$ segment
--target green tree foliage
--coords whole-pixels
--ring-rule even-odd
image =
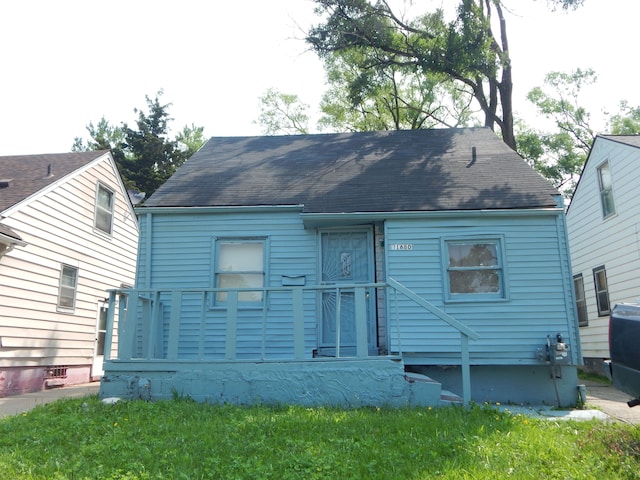
[[[258,120],[254,122],[261,126],[263,135],[290,134],[309,134],[309,119],[308,112],[309,106],[301,102],[297,95],[283,93],[270,87],[259,99],[261,112]]]
[[[147,111],[133,109],[138,117],[133,128],[124,122],[119,126],[112,126],[103,117],[97,125],[90,124],[86,127],[91,139],[85,142],[77,136],[71,149],[75,151],[98,150],[110,149],[117,165],[124,184],[127,189],[142,192],[148,197],[174,173],[176,169],[204,144],[204,128],[193,125],[186,126],[176,135],[175,139],[170,139],[168,125],[173,119],[169,117],[168,109],[172,104],[162,104],[158,98],[164,93],[160,90],[153,99],[146,95]]]
[[[84,151],[107,150],[112,150],[119,147],[124,140],[124,133],[122,127],[110,125],[103,116],[95,126],[91,121],[86,128],[91,138],[86,142],[80,137],[76,137],[71,151]]]
[[[449,80],[441,75],[430,74],[411,66],[405,67],[397,65],[381,66],[375,58],[370,57],[371,50],[347,50],[335,52],[324,59],[329,89],[324,95],[321,104],[323,115],[319,122],[320,130],[344,131],[397,130],[427,128],[438,126],[454,127],[468,124],[472,114],[468,100],[469,96],[463,90],[463,85]]]
[[[384,0],[373,3],[365,0],[316,0],[318,14],[327,16],[325,22],[313,28],[309,33],[307,41],[324,60],[336,51],[364,51],[366,56],[376,62],[376,67],[381,69],[395,67],[405,70],[411,68],[425,75],[441,75],[463,84],[477,102],[485,117],[484,122],[486,126],[493,128],[497,125],[501,131],[503,140],[515,149],[515,139],[513,132],[511,62],[509,56],[505,23],[501,2],[497,0],[479,1],[462,0],[459,4],[456,19],[447,22],[441,9],[407,22],[395,14]],[[497,25],[499,34],[494,36],[492,24]]]
[[[368,59],[370,68],[374,70],[399,69],[405,74],[419,72],[424,76],[442,76],[453,82],[464,85],[464,90],[477,104],[484,115],[484,126],[499,130],[505,143],[515,149],[516,139],[514,134],[512,69],[502,0],[459,0],[454,20],[446,20],[443,9],[437,9],[412,20],[407,20],[393,11],[386,0],[315,0],[317,14],[324,16],[324,22],[312,28],[307,36],[307,41],[320,57],[329,63],[336,52],[354,52]],[[567,10],[580,6],[584,0],[548,0],[551,6]]]
[[[635,135],[640,134],[640,107],[630,107],[627,101],[621,101],[619,105],[620,113],[610,116],[608,123],[608,132],[614,135]]]
[[[546,131],[532,128],[521,122],[517,124],[517,133],[518,151],[535,169],[566,195],[570,197],[578,180],[596,134],[591,125],[591,114],[581,105],[580,94],[583,88],[596,82],[597,78],[596,73],[590,69],[577,69],[571,73],[551,72],[545,76],[545,87],[536,87],[529,92],[527,98],[536,108],[539,114],[552,122],[554,131]],[[607,123],[607,132],[616,135],[630,135],[640,133],[640,107],[631,108],[626,101],[621,101],[619,113],[610,116]]]
[[[541,87],[536,87],[529,92],[527,98],[536,108],[539,114],[552,121],[555,131],[546,132],[519,124],[517,136],[519,153],[542,175],[567,196],[571,195],[581,172],[582,167],[591,147],[595,134],[590,125],[590,115],[580,104],[579,95],[582,88],[595,82],[597,77],[594,71],[578,69],[571,73],[553,72],[546,75],[545,82],[546,90]]]

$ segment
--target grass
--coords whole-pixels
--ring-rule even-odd
[[[326,408],[280,407],[242,407],[199,404],[182,397],[155,403],[138,401],[104,405],[96,397],[69,399],[38,407],[26,414],[0,419],[0,478],[10,479],[266,479],[501,479],[640,479],[640,427],[591,421],[585,422],[537,420],[528,417],[501,412],[487,406],[396,409],[378,408],[346,410]]]
[[[578,379],[583,380],[587,380],[596,382],[605,385],[611,385],[611,380],[604,376],[596,373],[584,371],[579,369],[578,372]]]

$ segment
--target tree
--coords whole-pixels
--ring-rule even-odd
[[[318,122],[321,130],[343,131],[397,130],[427,128],[438,126],[454,127],[468,124],[473,113],[470,108],[468,97],[459,89],[460,85],[445,78],[441,75],[427,74],[412,67],[402,67],[395,65],[380,68],[375,61],[367,57],[367,51],[337,51],[326,57],[325,64],[329,89],[322,98],[321,109],[324,115]]]
[[[607,125],[608,127],[608,132],[614,135],[635,135],[640,134],[640,107],[631,108],[628,104],[628,102],[623,100],[619,105],[620,111],[621,112],[610,117]]]
[[[531,90],[527,96],[528,100],[537,108],[539,114],[552,121],[557,131],[552,132],[543,132],[520,124],[518,134],[518,151],[534,168],[567,196],[571,195],[578,179],[583,165],[591,147],[595,134],[590,125],[590,115],[584,107],[580,106],[579,95],[582,88],[595,82],[597,77],[592,69],[578,69],[570,73],[556,72],[548,73],[545,77],[545,84],[551,91],[538,87]]]
[[[263,135],[288,134],[309,134],[309,129],[308,125],[309,121],[308,111],[309,106],[301,102],[297,95],[283,93],[276,90],[277,89],[270,88],[259,98],[261,113],[256,123],[262,126]]]
[[[206,141],[204,134],[204,127],[197,127],[192,122],[191,126],[185,125],[181,131],[176,136],[175,140],[178,144],[178,148],[183,151],[186,158],[190,157],[201,148]]]
[[[312,28],[307,36],[307,41],[320,57],[327,61],[334,52],[351,51],[364,52],[380,70],[398,66],[403,69],[412,68],[426,75],[433,74],[446,76],[450,80],[463,84],[479,106],[484,115],[484,126],[499,129],[505,143],[516,150],[516,140],[514,132],[512,69],[502,0],[460,0],[454,20],[446,22],[442,8],[408,22],[393,12],[386,0],[369,1],[365,0],[315,0],[317,13],[326,16],[325,22]],[[566,10],[581,5],[583,0],[549,0],[550,4]]]
[[[193,125],[186,126],[172,140],[168,136],[169,130],[168,125],[173,119],[169,117],[168,109],[172,104],[160,104],[159,97],[164,93],[160,90],[153,100],[146,96],[148,112],[133,109],[138,116],[133,129],[123,122],[120,126],[112,126],[103,117],[95,126],[91,122],[87,127],[91,139],[86,142],[77,136],[71,149],[75,151],[98,150],[109,149],[114,157],[124,184],[127,189],[145,193],[147,198],[174,173],[176,169],[204,144],[204,128]]]
[[[121,127],[111,125],[103,116],[96,126],[91,121],[86,128],[91,138],[86,142],[80,137],[75,137],[72,151],[77,152],[84,151],[107,150],[112,150],[119,147],[124,140],[125,135]]]

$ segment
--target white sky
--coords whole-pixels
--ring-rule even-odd
[[[87,138],[86,124],[99,121],[102,115],[114,125],[135,120],[134,108],[146,109],[145,94],[153,98],[158,90],[163,89],[162,103],[171,103],[172,131],[179,131],[186,123],[204,127],[206,136],[258,135],[259,96],[269,87],[297,95],[315,110],[324,91],[323,69],[318,59],[304,44],[302,30],[319,21],[313,14],[314,3],[309,0],[236,0],[232,1],[172,0],[57,0],[4,0],[0,5],[0,155],[69,152],[76,136]],[[605,108],[615,112],[622,98],[634,106],[640,106],[640,91],[635,70],[640,4],[637,0],[587,0],[581,10],[567,14],[549,12],[545,0],[505,0],[519,16],[509,16],[507,25],[514,68],[515,110],[534,122],[524,96],[532,87],[541,85],[547,71],[592,68],[598,73],[598,84],[584,93],[598,129],[604,127],[599,114]],[[414,0],[414,11],[426,4],[448,4],[454,0]]]

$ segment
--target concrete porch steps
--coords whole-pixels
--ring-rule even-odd
[[[413,372],[405,372],[405,378],[409,383],[420,384],[428,384],[433,387],[440,386],[440,406],[457,405],[463,405],[463,398],[452,392],[446,390],[442,390],[440,382],[426,375]]]

